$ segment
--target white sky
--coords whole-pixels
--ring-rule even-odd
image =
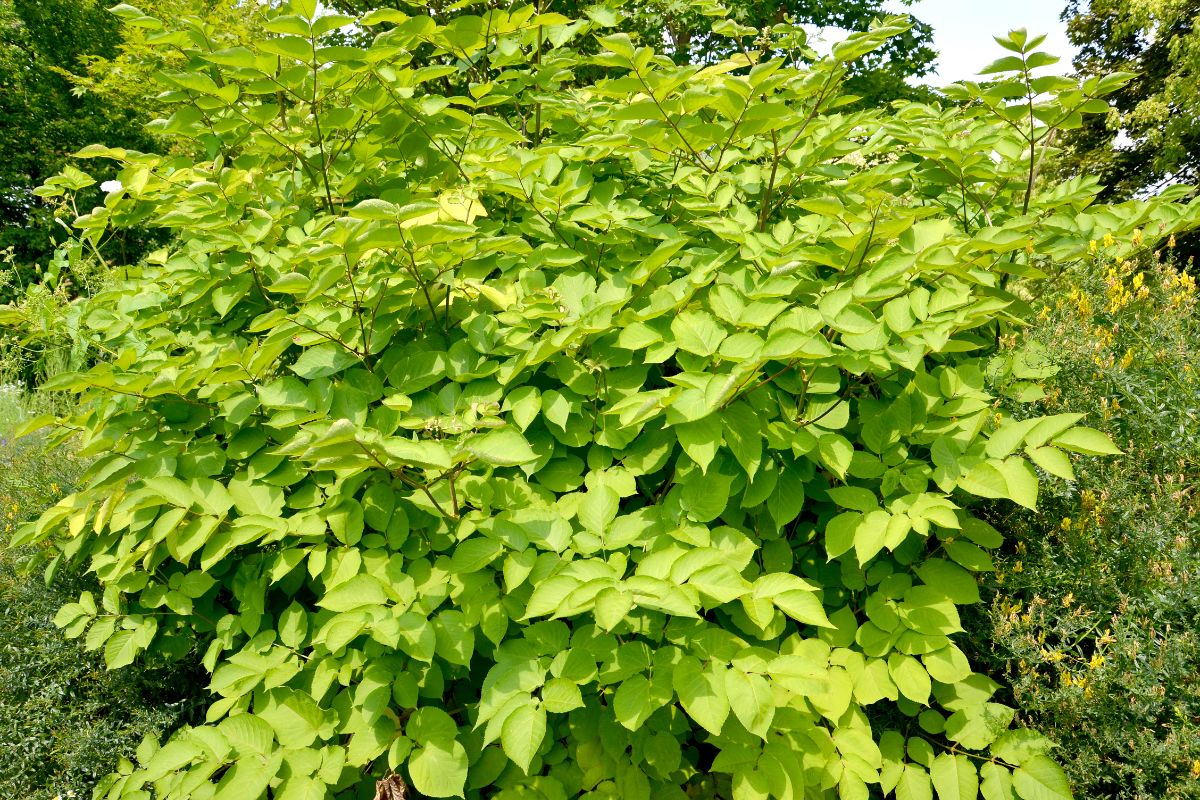
[[[906,9],[919,19],[931,25],[934,32],[934,48],[939,53],[937,74],[926,79],[930,84],[941,85],[974,78],[978,70],[1007,53],[991,38],[1017,28],[1026,28],[1031,35],[1047,34],[1046,41],[1038,48],[1061,58],[1061,62],[1048,69],[1065,73],[1071,70],[1070,59],[1074,52],[1066,37],[1065,24],[1059,18],[1065,4],[1060,0],[920,0]],[[905,8],[893,0],[889,5],[895,10]]]

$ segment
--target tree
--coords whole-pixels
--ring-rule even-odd
[[[1200,0],[1179,0],[1167,3],[1150,0],[1070,0],[1064,13],[1071,41],[1079,48],[1074,65],[1084,76],[1123,71],[1134,73],[1134,78],[1111,98],[1115,109],[1106,117],[1094,117],[1067,138],[1066,170],[1101,176],[1105,197],[1122,198],[1156,190],[1172,183],[1193,184],[1200,180],[1200,26]]]
[[[54,209],[39,202],[31,191],[61,170],[69,154],[90,143],[103,140],[130,147],[148,147],[150,140],[141,130],[142,122],[131,109],[105,102],[94,96],[77,94],[65,73],[82,71],[87,55],[114,56],[121,41],[118,20],[94,0],[0,0],[0,139],[0,244],[0,249],[13,248],[18,269],[17,284],[40,280],[41,273],[30,265],[45,261],[66,232],[54,219]],[[93,191],[79,199],[87,207],[100,197]]]
[[[24,286],[55,277],[56,266],[45,271],[54,249],[67,237],[65,227],[55,219],[56,214],[69,217],[71,212],[40,201],[32,191],[63,168],[72,153],[98,140],[130,149],[154,150],[162,143],[144,129],[163,107],[153,90],[155,72],[180,66],[182,55],[178,40],[160,31],[147,13],[166,19],[191,18],[205,30],[216,48],[233,46],[246,39],[262,20],[259,3],[236,0],[147,0],[135,14],[128,5],[117,6],[115,15],[102,0],[0,0],[0,113],[0,152],[7,154],[0,166],[0,250],[12,247],[14,272],[0,288],[0,299],[12,299]],[[147,228],[120,230],[92,253],[97,259],[130,262],[158,239],[155,233]],[[92,184],[74,198],[78,212],[102,202],[101,184],[109,175],[100,172]]]
[[[866,31],[873,20],[886,15],[883,0],[790,0],[782,3],[763,0],[738,0],[719,7],[717,3],[682,0],[653,0],[612,4],[621,7],[621,28],[642,44],[662,49],[678,64],[716,62],[736,52],[739,47],[726,37],[711,34],[711,25],[715,15],[727,13],[731,23],[753,29],[756,36],[782,24],[838,28],[847,31]],[[908,84],[908,79],[925,76],[933,69],[937,54],[932,48],[932,27],[910,16],[907,29],[851,65],[845,86],[848,93],[861,97],[863,106],[879,105],[898,98],[931,97],[927,88]],[[360,14],[376,8],[416,8],[405,0],[333,0],[331,5],[347,13]],[[586,0],[543,0],[541,8],[573,18],[584,18],[594,5]],[[427,6],[443,15],[465,8],[465,13],[475,13],[480,3],[464,4],[440,0]],[[916,0],[901,0],[901,5],[910,5]]]
[[[1063,800],[1070,792],[1042,737],[1009,729],[1013,714],[959,649],[960,607],[979,602],[977,579],[1002,537],[971,510],[982,497],[1036,506],[1040,475],[1069,476],[1071,454],[1114,453],[1112,441],[1070,416],[1001,415],[984,374],[1007,369],[1028,384],[1025,363],[988,368],[999,328],[1026,310],[1008,280],[1035,280],[1045,267],[1087,257],[1089,236],[1108,229],[1124,243],[1139,226],[1152,238],[1196,222],[1200,209],[1158,200],[1091,208],[1096,184],[1080,179],[1036,193],[1032,175],[1054,128],[1088,112],[1111,81],[1031,89],[1040,54],[1020,31],[1003,40],[1012,53],[998,88],[963,85],[964,105],[847,111],[841,85],[850,64],[906,29],[899,17],[852,35],[826,59],[799,67],[728,26],[736,54],[713,65],[680,65],[612,28],[604,12],[579,21],[524,5],[449,18],[379,9],[361,18],[317,13],[317,0],[294,0],[266,24],[274,36],[224,49],[186,20],[187,64],[162,76],[172,110],[154,129],[179,142],[178,154],[151,155],[94,145],[78,155],[119,165],[122,188],[74,224],[81,239],[149,219],[177,236],[102,292],[82,320],[109,357],[48,387],[83,393],[83,408],[56,431],[97,457],[87,485],[20,530],[16,544],[55,540],[64,562],[90,566],[104,590],[63,607],[56,621],[122,669],[144,654],[203,648],[213,699],[203,723],[142,747],[95,795],[113,800],[360,798],[414,788],[421,797],[831,797],[988,795]],[[324,43],[336,28],[390,26],[364,48]],[[68,196],[70,176],[38,191]],[[587,64],[608,70],[595,81],[576,77]]]

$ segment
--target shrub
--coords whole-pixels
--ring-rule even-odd
[[[449,21],[386,9],[359,19],[317,14],[313,0],[296,0],[252,47],[215,50],[199,25],[160,39],[188,50],[189,70],[165,76],[176,111],[156,126],[199,160],[91,147],[80,156],[118,160],[123,186],[76,223],[83,238],[143,221],[176,231],[177,241],[98,297],[84,317],[108,360],[50,385],[84,393],[90,410],[65,424],[95,463],[88,485],[21,532],[21,542],[55,538],[68,561],[87,559],[104,588],[59,612],[66,633],[101,642],[110,668],[200,644],[213,695],[205,723],[143,747],[101,789],[109,798],[364,798],[378,794],[520,798],[844,797],[990,796],[1045,800],[1070,793],[1041,736],[1008,728],[1012,714],[952,640],[1000,535],[964,506],[979,496],[1035,504],[1039,481],[1026,455],[1060,473],[1068,452],[1112,453],[1108,438],[1058,415],[1028,422],[996,417],[982,368],[1002,323],[1022,310],[1005,283],[1036,274],[1035,260],[1083,257],[1091,230],[1193,224],[1198,210],[1158,201],[1088,209],[1095,186],[1083,180],[1034,193],[1037,163],[1054,128],[1097,110],[1122,77],[1076,85],[1029,74],[1048,59],[1022,31],[1010,35],[996,86],[963,86],[964,108],[839,113],[845,65],[903,30],[896,18],[850,38],[811,70],[783,57],[803,45],[802,32],[780,25],[768,37],[724,19],[713,29],[746,49],[729,62],[682,67],[621,35],[599,36],[600,56],[579,57],[572,41],[615,23],[618,12],[598,6],[579,22],[524,6]],[[322,46],[322,35],[351,24],[381,31],[369,47]]]
[[[1200,798],[1200,510],[1195,492],[1200,473],[1200,337],[1194,278],[1172,262],[1170,243],[1160,254],[1143,247],[1131,257],[1113,256],[1116,241],[1095,241],[1092,257],[1058,277],[1035,323],[1012,350],[1039,369],[1038,360],[1056,372],[1046,396],[1019,413],[1081,413],[1108,432],[1126,451],[1122,458],[1076,460],[1074,482],[1044,498],[1039,514],[1010,514],[997,524],[1013,535],[1012,546],[998,562],[987,623],[974,631],[982,660],[1007,678],[1024,719],[1060,742],[1065,765],[1082,798]]]
[[[18,550],[0,550],[0,754],[0,797],[43,800],[73,792],[82,799],[99,779],[116,768],[119,756],[132,756],[144,736],[161,737],[193,718],[195,692],[189,690],[185,672],[165,667],[108,672],[98,653],[82,653],[77,643],[66,641],[52,621],[63,604],[94,588],[94,581],[68,570],[58,570],[48,585],[41,576],[47,560],[42,550],[28,547]],[[29,399],[12,386],[0,388],[0,516],[8,538],[17,523],[36,515],[71,490],[84,466],[66,450],[48,452],[39,437],[13,439],[14,428],[32,411],[58,405],[42,399]]]

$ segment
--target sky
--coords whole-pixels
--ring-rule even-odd
[[[917,18],[932,25],[934,33],[934,48],[939,53],[937,74],[928,76],[925,81],[936,86],[974,78],[979,69],[1007,53],[991,38],[1017,28],[1026,28],[1031,35],[1047,34],[1046,40],[1039,49],[1061,57],[1062,61],[1052,68],[1063,73],[1070,71],[1070,59],[1074,50],[1066,39],[1065,24],[1058,18],[1065,4],[1061,0],[919,0],[906,9]],[[902,8],[901,3],[892,0],[889,7],[893,10]]]

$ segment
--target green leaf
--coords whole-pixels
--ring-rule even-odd
[[[140,649],[137,644],[135,632],[131,630],[119,630],[110,636],[104,646],[104,659],[108,669],[113,670],[126,666],[132,663]]]
[[[575,681],[564,678],[552,678],[545,683],[541,690],[542,705],[545,711],[555,713],[566,713],[585,706],[579,686]]]
[[[860,512],[845,512],[835,517],[827,523],[825,531],[825,543],[828,556],[830,560],[836,558],[851,549],[854,544],[856,533],[864,518]]]
[[[594,613],[597,625],[605,631],[611,631],[624,620],[626,616],[633,608],[634,600],[632,593],[610,587],[602,590],[596,597],[595,602]]]
[[[1013,785],[1021,800],[1070,800],[1072,795],[1068,780],[1061,768],[1046,756],[1034,756],[1021,764],[1013,773]]]
[[[823,605],[818,595],[810,591],[802,590],[790,590],[773,595],[770,599],[775,606],[790,617],[801,623],[823,628],[834,628],[827,616]]]
[[[463,797],[468,771],[468,759],[466,751],[460,743],[453,739],[441,739],[428,742],[423,746],[415,749],[408,760],[408,770],[413,787],[421,794],[432,797]]]
[[[500,466],[513,466],[529,463],[537,458],[528,442],[519,432],[511,428],[505,428],[471,436],[464,442],[464,447],[469,453],[485,463]]]
[[[854,452],[852,444],[843,436],[836,434],[826,434],[818,440],[818,452],[822,461],[839,479],[844,479],[849,468]]]
[[[981,750],[992,744],[999,736],[1007,731],[1014,717],[1014,710],[1004,705],[989,702],[970,706],[956,711],[946,720],[946,737],[968,749]]]
[[[905,764],[895,790],[896,800],[932,800],[933,792],[929,773],[920,767],[912,764]]]
[[[462,542],[455,550],[450,563],[450,569],[454,574],[462,575],[479,571],[496,559],[504,550],[503,544],[496,540],[477,536]]]
[[[408,737],[419,744],[424,744],[434,741],[447,741],[457,736],[457,727],[452,717],[442,709],[430,705],[416,710],[409,719],[405,731]]]
[[[1009,487],[1004,474],[994,462],[986,461],[976,465],[958,480],[958,486],[965,491],[978,496],[988,498],[1009,498]]]
[[[716,664],[705,670],[697,659],[686,657],[674,667],[673,686],[683,708],[691,718],[715,736],[719,735],[730,712],[730,705],[724,677],[716,672]]]
[[[360,574],[326,592],[318,602],[319,606],[335,612],[343,612],[352,611],[366,606],[381,605],[388,602],[388,595],[379,579],[372,575]]]
[[[750,592],[750,584],[727,564],[716,564],[699,570],[688,578],[688,584],[695,587],[703,595],[720,605],[726,604]]]
[[[596,486],[584,494],[579,506],[578,519],[585,529],[599,535],[603,535],[617,515],[619,508],[619,494],[608,486]]]
[[[1071,481],[1075,480],[1075,474],[1069,458],[1059,449],[1047,446],[1027,448],[1026,453],[1036,465],[1052,475]]]
[[[623,681],[615,693],[613,705],[615,717],[620,724],[632,731],[640,730],[651,714],[670,700],[670,696],[662,698],[657,695],[650,681],[644,675],[636,674]]]
[[[677,316],[671,323],[671,330],[675,337],[675,343],[682,350],[702,356],[711,356],[715,354],[727,334],[723,328],[710,313],[702,311],[687,311]]]
[[[770,685],[766,679],[759,675],[746,673],[734,666],[725,672],[726,693],[731,708],[737,718],[747,730],[765,740],[775,712],[774,696]]]
[[[918,565],[916,571],[921,580],[930,586],[935,587],[956,604],[971,604],[980,602],[978,582],[974,575],[957,565],[944,559],[929,559]]]
[[[928,705],[931,683],[929,674],[916,658],[898,653],[892,653],[888,658],[889,671],[892,679],[902,695],[913,701],[924,705]]]
[[[291,368],[300,377],[310,380],[317,378],[330,376],[342,371],[358,362],[358,358],[340,345],[331,342],[327,342],[316,345],[305,350]]]
[[[1011,457],[1000,463],[998,468],[1004,478],[1010,499],[1031,510],[1036,508],[1038,495],[1038,481],[1037,476],[1032,467],[1024,459],[1017,457]]]
[[[527,774],[545,736],[547,725],[546,711],[542,706],[531,702],[519,708],[507,717],[502,727],[501,742],[505,754]]]
[[[944,753],[935,758],[930,770],[930,776],[939,800],[978,800],[979,781],[976,769],[967,756]]]
[[[1084,427],[1074,427],[1060,434],[1052,439],[1054,445],[1064,450],[1089,455],[1117,455],[1122,453],[1107,435],[1095,429]]]
[[[277,626],[280,640],[284,645],[293,648],[299,648],[304,642],[308,628],[307,615],[303,608],[296,602],[292,602],[280,615]]]
[[[723,429],[720,417],[714,414],[698,420],[675,425],[674,428],[680,444],[689,457],[706,473],[722,444]]]
[[[274,733],[271,725],[265,720],[248,713],[244,713],[224,719],[218,728],[239,754],[251,754],[266,755],[271,752],[274,739]]]
[[[257,800],[265,796],[270,782],[279,766],[279,758],[264,762],[261,756],[253,755],[238,760],[222,777],[212,800]]]
[[[1015,800],[1015,796],[1012,783],[1012,776],[1009,770],[995,763],[988,762],[980,766],[980,776],[981,780],[980,791],[984,800]]]
[[[372,198],[361,201],[349,210],[349,215],[357,219],[393,221],[399,217],[399,209],[395,204],[379,199]]]

